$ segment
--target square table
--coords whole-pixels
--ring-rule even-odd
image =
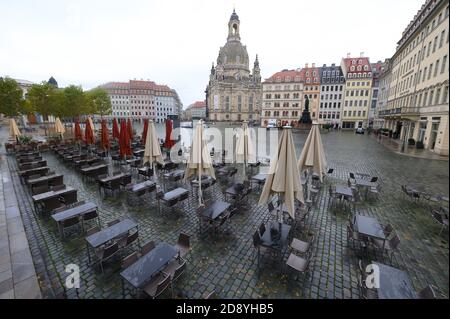
[[[103,229],[98,232],[91,235],[85,238],[86,243],[87,247],[88,258],[89,262],[91,261],[90,254],[90,248],[95,249],[100,247],[104,245],[110,241],[122,235],[126,234],[131,230],[138,227],[137,223],[136,223],[130,219],[124,219],[118,223],[111,226]]]
[[[230,203],[218,200],[208,207],[205,208],[201,213],[202,218],[204,218],[210,220],[215,220],[221,216],[223,214],[229,209],[231,205]]]
[[[418,297],[416,292],[414,289],[410,278],[406,272],[396,268],[376,262],[371,263],[379,267],[380,282],[380,286],[377,290],[379,300],[380,299],[417,299]]]
[[[45,175],[35,179],[29,179],[25,182],[31,187],[32,187],[36,185],[50,185],[48,184],[57,185],[61,185],[63,182],[63,175],[59,174],[55,174],[53,175]]]
[[[189,192],[188,190],[180,187],[178,188],[177,188],[164,194],[162,201],[166,203],[170,201],[180,197]],[[158,211],[159,209],[159,199],[158,201]]]
[[[138,196],[142,196],[143,195],[147,192],[151,192],[156,190],[156,182],[154,181],[149,180],[142,182],[133,185],[127,190]]]
[[[52,215],[52,219],[57,223],[58,227],[61,237],[63,237],[62,230],[63,232],[62,226],[61,228],[62,224],[63,221],[76,216],[82,216],[93,211],[97,210],[97,205],[91,202],[88,202],[81,205],[73,207]]]
[[[31,196],[35,204],[36,203],[47,200],[51,198],[56,197],[72,192],[77,192],[77,190],[69,186],[65,187],[67,188],[61,190],[55,191],[51,191],[35,195]]]
[[[289,235],[291,228],[291,226],[283,223],[277,222],[270,222],[265,225],[265,230],[263,234],[260,234],[260,242],[258,246],[257,255],[257,266],[259,269],[259,264],[260,246],[273,250],[280,252],[280,261],[282,264],[283,258],[283,253],[282,255],[283,248],[288,245],[288,241]]]
[[[251,178],[251,182],[255,182],[259,185],[260,185],[264,183],[265,183],[266,179],[268,174],[260,173],[256,175],[255,175]]]
[[[167,243],[163,242],[155,246],[156,247],[140,258],[134,263],[120,273],[121,277],[129,283],[135,288],[142,288],[154,275],[160,271],[179,254],[179,250],[175,247]]]
[[[23,170],[19,171],[19,175],[23,177],[27,177],[31,175],[43,173],[47,173],[48,172],[50,168],[47,166],[43,166],[45,167],[38,167],[26,170]]]
[[[353,192],[351,188],[347,186],[341,185],[335,185],[335,193],[339,195],[341,195],[345,197],[349,197],[352,198],[353,196]]]
[[[355,230],[360,234],[364,236],[373,238],[378,239],[383,241],[383,249],[386,239],[387,239],[383,229],[376,218],[369,217],[361,215],[356,215],[355,220]]]

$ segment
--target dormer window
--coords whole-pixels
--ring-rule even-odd
[[[358,64],[362,64],[362,60],[360,60],[362,59],[358,60]]]
[[[309,71],[307,71],[306,74],[307,78],[309,75]]]
[[[357,71],[361,71],[362,69],[361,65],[358,65],[357,70]]]
[[[306,79],[307,84],[308,83],[312,82],[311,81],[309,77]]]
[[[369,69],[368,65],[365,65],[364,68],[365,71],[369,70]]]
[[[295,77],[295,82],[300,82],[301,78],[298,76]]]
[[[278,76],[276,79],[277,82],[281,82],[281,77]]]
[[[291,77],[290,76],[286,76],[285,81],[286,82],[290,82],[291,81]]]
[[[352,60],[352,65],[356,65],[356,60]]]
[[[353,66],[351,66],[350,70],[353,71],[355,71],[355,67]]]

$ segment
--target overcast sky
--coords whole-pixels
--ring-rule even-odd
[[[61,86],[76,84],[88,89],[109,81],[127,81],[131,79],[150,79],[159,84],[166,84],[177,90],[185,107],[198,99],[203,101],[212,61],[216,61],[220,46],[226,42],[228,22],[234,6],[241,22],[241,40],[247,47],[252,67],[255,55],[259,56],[263,79],[282,69],[299,67],[313,62],[317,65],[337,63],[349,52],[358,57],[361,51],[374,62],[390,57],[395,51],[396,43],[407,25],[425,1],[421,0],[279,0],[275,1],[249,0],[160,0],[156,1],[144,0],[82,0],[78,1],[48,0],[22,0],[12,1],[0,0],[0,75],[40,82],[53,75]]]

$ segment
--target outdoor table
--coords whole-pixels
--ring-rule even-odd
[[[355,182],[358,187],[364,187],[365,189],[365,196],[367,197],[368,190],[372,187],[377,187],[378,185],[378,184],[374,182],[370,182],[370,181],[366,179],[357,178],[356,177]]]
[[[128,190],[129,191],[137,196],[141,196],[145,194],[147,192],[151,192],[156,190],[156,182],[149,180],[143,182],[132,185],[131,186]]]
[[[76,216],[82,216],[86,214],[94,211],[97,210],[97,205],[91,202],[88,202],[81,205],[71,208],[52,215],[52,219],[57,223],[58,227],[61,237],[63,237],[63,232],[62,223],[63,221]]]
[[[39,156],[34,156],[21,158],[17,160],[19,164],[23,164],[42,160],[42,156],[38,155]]]
[[[89,175],[91,176],[95,174],[95,173],[98,175],[102,174],[106,174],[108,172],[108,168],[106,164],[100,164],[96,165],[88,167],[81,169],[81,172],[85,175]]]
[[[371,177],[371,175],[366,173],[356,173],[354,174],[362,178],[363,179],[367,179]]]
[[[379,267],[380,285],[377,291],[379,299],[417,299],[418,297],[416,292],[414,289],[410,278],[406,272],[396,268],[376,262],[371,263]]]
[[[237,168],[229,166],[226,166],[219,169],[218,170],[218,175],[221,176],[227,176],[233,174],[235,174],[237,172]]]
[[[267,176],[267,174],[262,173],[258,173],[260,174],[255,175],[251,178],[251,182],[256,182],[259,186],[265,183]]]
[[[49,167],[45,166],[43,167],[31,168],[33,169],[19,171],[19,175],[26,180],[30,175],[41,174],[41,175],[45,174],[49,171]]]
[[[143,176],[145,177],[149,177],[153,175],[153,170],[152,168],[148,166],[146,166],[138,168],[138,174]]]
[[[201,214],[202,218],[203,218],[214,221],[227,211],[231,206],[231,204],[223,201],[217,200],[219,201],[216,201],[210,206],[204,209],[203,210]]]
[[[63,197],[69,194],[75,193],[75,195],[77,194],[77,190],[69,186],[64,189],[55,191],[51,191],[35,195],[32,196],[33,201],[35,209],[36,209],[36,205],[39,203],[44,203],[48,200],[55,197],[59,197],[59,196]]]
[[[236,198],[237,196],[241,194],[244,188],[243,188],[240,190],[239,190],[235,187],[239,184],[233,184],[233,185],[226,189],[225,194],[225,200],[227,200],[228,195],[232,197],[232,198]]]
[[[206,189],[211,186],[215,183],[215,179],[210,176],[204,175],[203,175],[201,179],[201,182],[202,190]],[[196,180],[192,180],[191,183],[192,187],[197,188],[199,187],[199,183],[198,179],[194,179]]]
[[[387,239],[381,226],[376,218],[369,217],[361,215],[356,215],[355,225],[355,229],[359,234],[363,236],[381,240],[383,241],[383,250],[385,243],[386,239]]]
[[[277,222],[270,222],[265,225],[265,230],[263,234],[260,234],[260,242],[258,248],[258,269],[259,265],[260,246],[264,247],[281,252],[282,252],[283,248],[288,245],[288,240],[291,228],[291,226],[283,223]],[[282,260],[282,253],[281,256],[281,262]]]
[[[162,199],[163,202],[166,203],[170,201],[180,197],[189,192],[188,190],[180,187],[166,193],[164,195]],[[158,211],[159,209],[159,199],[158,201]]]
[[[91,235],[85,238],[89,262],[91,262],[90,253],[90,249],[96,249],[106,244],[112,240],[122,235],[126,234],[131,230],[138,227],[137,223],[136,223],[130,219],[124,219],[118,223],[111,226],[103,229],[98,232]]]
[[[24,166],[25,167],[31,164],[32,168],[43,167],[47,166],[47,162],[48,161],[40,159],[42,160],[36,160],[25,163],[19,163],[19,170],[24,170]]]
[[[169,179],[169,180],[180,176],[183,177],[186,170],[178,169],[167,173],[162,174],[164,179]]]
[[[126,162],[128,165],[131,165],[139,163],[142,161],[142,158],[134,158],[132,159],[127,159]]]
[[[175,247],[167,243],[163,242],[158,244],[149,252],[141,257],[134,263],[120,273],[120,276],[135,288],[140,288],[152,278],[156,274],[160,271],[179,254],[179,250]]]
[[[59,174],[60,175],[53,174],[55,175],[45,175],[35,179],[29,179],[25,182],[31,187],[39,185],[61,185],[63,182],[63,175]]]
[[[90,164],[98,160],[97,158],[93,157],[89,158],[87,158],[76,160],[74,162],[75,166],[78,167],[79,167],[86,164]]]

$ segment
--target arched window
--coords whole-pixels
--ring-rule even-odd
[[[353,66],[351,66],[350,70],[353,71],[355,71],[355,67]]]

